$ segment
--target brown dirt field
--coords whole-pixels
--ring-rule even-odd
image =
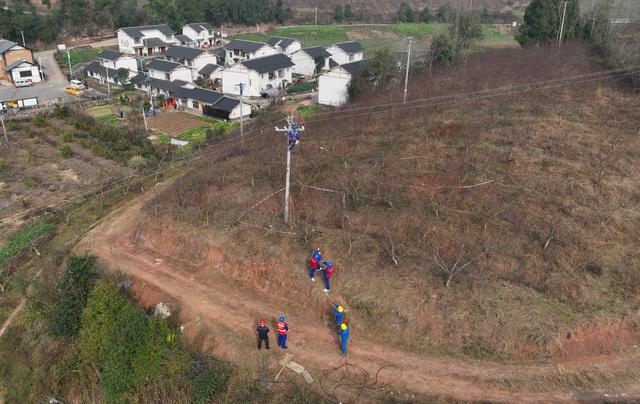
[[[162,111],[157,113],[156,117],[148,117],[149,126],[156,131],[171,136],[176,136],[190,129],[206,125],[206,123],[194,116],[185,112],[175,111],[168,111],[166,112]]]
[[[247,289],[223,274],[229,262],[221,261],[218,253],[205,265],[196,267],[167,255],[167,251],[154,250],[136,243],[136,219],[142,206],[165,186],[161,184],[136,202],[106,220],[96,228],[76,247],[77,251],[90,250],[104,263],[136,280],[134,291],[148,307],[169,296],[179,305],[179,316],[187,335],[194,339],[203,328],[208,330],[209,338],[202,343],[212,353],[244,365],[250,365],[255,359],[253,327],[257,320],[271,313],[270,324],[273,330],[274,315],[285,312],[290,326],[290,353],[318,379],[323,371],[339,364],[336,342],[327,324],[330,319],[317,316],[303,306],[285,302],[267,288],[261,291]],[[591,401],[605,401],[607,396],[624,397],[628,400],[640,400],[640,391],[624,384],[629,374],[635,372],[640,359],[640,349],[598,356],[578,369],[563,368],[550,363],[538,364],[504,364],[428,356],[376,343],[369,339],[367,329],[352,328],[349,361],[370,370],[389,363],[403,367],[403,377],[394,387],[415,393],[475,401],[510,402],[581,402],[585,396]],[[606,375],[595,381],[596,389],[580,388],[580,378],[586,375]],[[307,294],[316,298],[320,305],[330,304],[331,297],[309,288]],[[279,356],[275,348],[268,356],[273,363]],[[245,263],[249,266],[258,265],[274,268],[268,263]],[[604,387],[614,381],[613,388]]]

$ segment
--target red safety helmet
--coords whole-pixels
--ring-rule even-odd
[[[262,326],[266,324],[266,321],[263,319],[262,318],[259,322],[259,326],[260,325]]]

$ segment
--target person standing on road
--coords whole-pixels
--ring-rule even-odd
[[[341,355],[347,355],[347,342],[349,338],[350,331],[346,324],[342,323],[340,326],[340,329],[338,333],[340,340]]]
[[[288,332],[289,329],[284,316],[281,316],[277,324],[278,340],[277,339],[278,346],[282,348],[282,349],[286,349],[288,348],[286,344],[287,340]]]
[[[336,325],[338,328],[344,321],[344,310],[342,306],[340,305],[335,305],[334,308],[334,313]]]
[[[320,264],[322,261],[322,256],[321,252],[319,248],[316,248],[313,253],[310,262],[311,269],[310,272],[310,277],[311,281],[315,281],[315,273],[319,268]]]
[[[323,266],[322,270],[324,274],[325,287],[324,292],[328,293],[329,291],[330,293],[330,280],[333,274],[334,267],[333,266],[332,262],[328,261],[322,261]]]
[[[260,350],[262,346],[262,343],[264,340],[266,349],[268,350],[270,349],[269,342],[269,336],[268,338],[269,329],[266,325],[266,321],[262,318],[259,322],[259,325],[256,330],[257,330],[258,338],[258,349]]]

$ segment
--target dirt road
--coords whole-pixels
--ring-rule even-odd
[[[176,301],[187,333],[190,328],[205,329],[212,339],[209,351],[245,365],[255,363],[258,353],[254,345],[254,329],[256,321],[267,313],[276,315],[285,311],[282,305],[265,294],[243,288],[226,278],[209,273],[204,276],[186,263],[173,260],[160,252],[142,248],[132,243],[132,226],[145,199],[156,191],[152,190],[126,208],[106,219],[77,246],[76,251],[90,250],[103,262],[113,268],[121,271]],[[351,335],[348,360],[372,372],[386,364],[395,364],[403,369],[403,376],[393,387],[403,391],[472,401],[481,400],[497,402],[603,402],[617,396],[617,401],[640,399],[640,392],[637,385],[618,385],[617,389],[593,391],[565,386],[581,386],[580,380],[591,375],[610,375],[607,381],[616,380],[617,376],[640,364],[640,352],[634,352],[614,357],[606,357],[591,366],[577,369],[565,369],[552,364],[504,364],[435,357],[428,356],[374,343],[368,341],[366,329],[353,329]],[[295,355],[294,360],[304,365],[316,379],[321,379],[322,372],[341,363],[335,338],[326,320],[300,310],[287,310],[287,320],[291,327],[289,352]],[[277,361],[279,352],[273,349],[269,355],[273,362]]]

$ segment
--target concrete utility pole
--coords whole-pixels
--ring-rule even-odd
[[[624,22],[629,23],[632,21],[630,20],[631,14],[631,10],[632,4],[631,0],[628,1],[628,6],[626,20],[626,21]]]
[[[148,133],[148,125],[146,117],[146,112],[145,114],[144,106],[142,106],[142,111],[143,119],[146,133],[147,131]]]
[[[409,37],[408,39],[407,37],[408,43],[408,50],[406,68],[406,74],[405,79],[404,92],[403,103],[407,104],[406,103],[407,101],[408,87],[408,83],[410,71],[411,51],[413,37]]]
[[[291,149],[287,138],[287,159],[286,172],[285,189],[284,212],[284,222],[286,225],[289,221],[289,211],[290,179],[291,153]],[[294,130],[293,128],[294,124],[293,117],[289,115],[287,118],[288,127],[282,128],[275,127],[276,132],[282,132],[289,133]],[[300,127],[295,129],[298,131],[304,131],[304,127]]]
[[[595,0],[592,1],[592,6],[591,11],[593,14],[592,24],[591,29],[591,37],[593,40],[595,26],[596,20],[595,4]]]
[[[8,145],[9,143],[8,137],[7,135],[6,128],[4,122],[4,114],[1,114],[0,112],[0,122],[1,122],[4,135],[5,140]]]
[[[108,95],[110,98],[110,87],[108,73],[108,67],[105,65],[106,82],[107,86]]]
[[[243,148],[244,135],[243,124],[243,94],[245,86],[245,84],[244,83],[240,83],[235,86],[239,88],[240,94],[240,146],[241,151]]]
[[[73,78],[73,75],[71,61],[69,50],[67,50],[67,54],[69,67],[70,71],[70,78]]]
[[[42,59],[39,55],[38,60],[38,64],[40,77],[41,81],[44,81],[44,77],[42,65],[41,61]]]
[[[565,1],[564,3],[563,14],[562,20],[560,33],[558,43],[559,46],[563,45],[562,44],[563,34],[565,21],[566,15],[567,3],[569,2]]]
[[[26,48],[26,44],[24,35],[24,31],[20,31],[21,33],[22,38],[23,46],[24,47]]]

